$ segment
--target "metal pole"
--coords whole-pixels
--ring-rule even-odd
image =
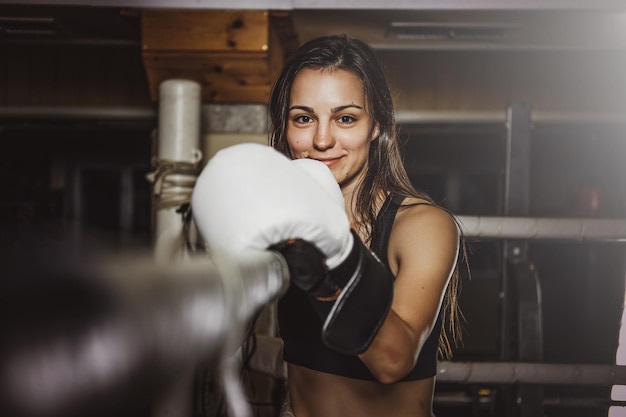
[[[154,230],[154,256],[158,263],[167,264],[171,261],[180,262],[185,259],[186,253],[183,216],[180,210],[184,203],[188,203],[197,177],[193,168],[201,161],[200,140],[201,86],[194,81],[171,79],[163,82],[159,88],[159,112],[157,156],[153,161],[154,171],[151,178],[154,184],[153,214]],[[179,376],[163,394],[154,399],[152,417],[190,417],[193,413],[193,378],[196,364],[191,363],[187,369]]]
[[[539,361],[543,359],[542,311],[539,281],[528,257],[528,241],[519,239],[504,240],[503,251],[502,306],[501,347],[501,360]],[[508,216],[525,216],[529,215],[530,185],[530,142],[532,126],[531,107],[527,103],[513,103],[507,108],[507,122],[505,188],[504,213]],[[522,417],[529,417],[543,415],[543,387],[520,385],[515,392],[507,391],[507,415],[515,415],[519,412]]]

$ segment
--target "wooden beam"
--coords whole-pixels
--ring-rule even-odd
[[[202,85],[202,102],[239,103],[266,103],[273,78],[283,62],[286,54],[284,45],[293,48],[295,35],[289,34],[289,14],[282,12],[272,19],[269,11],[213,10],[143,10],[142,15],[142,31],[143,59],[149,83],[151,98],[158,101],[158,88],[161,82],[174,78],[191,79]],[[276,21],[277,29],[271,26]]]

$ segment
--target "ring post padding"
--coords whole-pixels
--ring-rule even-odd
[[[182,216],[178,211],[181,204],[189,201],[197,175],[190,169],[179,168],[193,166],[201,160],[200,148],[200,139],[201,87],[196,81],[172,79],[162,82],[159,88],[159,112],[158,137],[155,163],[157,172],[161,172],[161,178],[156,181],[159,185],[157,202],[153,208],[154,214],[155,258],[164,260],[181,259],[184,246],[182,242],[183,228]],[[171,167],[164,175],[161,168],[166,165]],[[172,200],[175,204],[163,204]]]

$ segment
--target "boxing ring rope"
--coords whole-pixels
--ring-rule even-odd
[[[538,218],[483,216],[457,216],[463,232],[466,237],[476,237],[502,239],[554,240],[626,242],[626,220],[622,219],[558,218]]]
[[[477,383],[528,384],[581,385],[620,385],[626,383],[626,367],[614,365],[526,363],[484,362],[461,362],[445,361],[438,364],[437,380],[443,382]]]

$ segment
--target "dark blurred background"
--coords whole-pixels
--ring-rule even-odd
[[[238,5],[197,8],[173,1],[157,10],[147,1],[129,1],[106,7],[77,2],[44,5],[28,2],[0,4],[0,231],[6,238],[14,232],[35,229],[51,234],[96,235],[117,248],[152,246],[151,185],[146,179],[154,152],[154,136],[158,121],[158,83],[169,78],[190,78],[202,84],[202,105],[207,109],[264,104],[275,69],[296,45],[319,35],[345,32],[370,42],[378,51],[393,90],[406,165],[413,183],[458,215],[506,216],[507,189],[516,192],[515,178],[506,178],[507,167],[513,162],[528,177],[527,216],[624,219],[626,196],[626,9],[608,1],[594,7],[569,7],[561,2],[525,2],[495,10],[483,1],[471,1],[461,9],[445,2],[436,8],[426,6],[407,9],[392,1],[378,7],[356,4],[279,7],[279,0],[245,13]],[[528,241],[524,260],[534,263],[541,294],[542,360],[548,363],[614,364],[624,299],[624,248],[621,243]],[[520,343],[515,322],[503,315],[503,272],[506,268],[504,241],[469,237],[467,244],[470,275],[462,268],[461,306],[465,317],[463,343],[455,349],[454,361],[518,360]],[[503,385],[440,383],[436,411],[439,416],[516,416],[517,388]],[[606,416],[610,397],[609,386],[546,386],[541,394],[544,406],[535,408],[547,416]],[[521,103],[529,109],[526,140],[527,160],[507,153],[508,108]],[[241,141],[248,133],[239,125],[218,128],[204,120],[202,140]],[[263,132],[255,131],[254,141],[263,137]]]

